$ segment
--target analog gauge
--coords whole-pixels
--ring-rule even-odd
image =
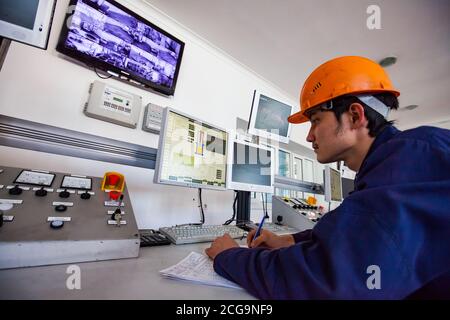
[[[14,182],[15,183],[30,184],[50,187],[56,175],[48,172],[29,170],[22,170],[22,171],[19,175]]]
[[[75,176],[64,176],[61,186],[61,188],[81,189],[84,190],[91,190],[92,186],[92,182],[91,178]]]

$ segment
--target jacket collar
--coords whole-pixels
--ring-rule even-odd
[[[360,186],[359,182],[360,178],[364,175],[365,171],[367,162],[370,157],[375,151],[377,148],[391,139],[400,132],[397,128],[391,125],[386,126],[377,136],[370,147],[368,152],[363,161],[359,171],[356,175],[355,180],[355,190],[360,190],[366,188],[363,182]]]

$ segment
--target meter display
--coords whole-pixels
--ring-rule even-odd
[[[22,170],[22,171],[19,175],[15,180],[14,183],[18,183],[36,185],[50,187],[56,175],[48,172],[37,171],[31,170]]]
[[[74,189],[91,190],[92,188],[92,180],[91,178],[75,176],[69,176],[65,175],[63,179],[61,184],[61,188],[69,188]]]

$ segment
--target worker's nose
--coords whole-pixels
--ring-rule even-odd
[[[312,128],[311,127],[308,133],[307,138],[306,137],[307,142],[314,142],[315,140],[315,138],[312,132]]]

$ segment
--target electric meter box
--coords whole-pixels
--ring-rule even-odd
[[[85,115],[90,117],[128,127],[136,129],[140,114],[142,103],[142,97],[131,93],[124,90],[113,87],[99,81],[95,81],[91,84],[89,92],[90,94],[88,102],[85,104],[84,111]]]

